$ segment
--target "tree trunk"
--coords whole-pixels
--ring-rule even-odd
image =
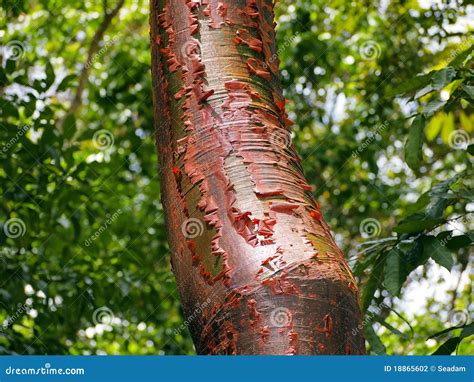
[[[301,170],[300,161],[292,146],[279,77],[273,18],[273,6],[270,0],[151,0],[151,43],[154,109],[162,185],[162,200],[165,211],[172,255],[171,260],[188,325],[198,354],[361,354],[365,352],[357,287],[341,251],[336,245]]]

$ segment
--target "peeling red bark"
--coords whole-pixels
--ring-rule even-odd
[[[278,76],[272,3],[268,0],[151,0],[151,41],[154,108],[162,185],[162,202],[165,210],[174,271],[185,314],[190,319],[190,329],[198,354],[361,354],[365,353],[363,335],[357,328],[361,323],[357,288],[341,251],[336,245],[311,193],[312,188],[301,173],[300,159],[291,144],[289,127],[292,123],[288,118]],[[189,224],[195,224],[193,233],[183,229]],[[207,304],[211,300],[210,308],[196,309]]]

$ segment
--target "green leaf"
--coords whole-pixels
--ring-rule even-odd
[[[454,330],[462,328],[462,326],[452,326],[454,327],[450,327],[436,333],[427,338],[428,339],[426,340],[431,339],[441,336]]]
[[[422,112],[426,114],[426,115],[430,115],[436,112],[437,111],[446,104],[447,101],[439,100],[431,100],[423,107]]]
[[[62,170],[60,157],[59,154],[53,146],[47,146],[47,149],[48,151],[51,155],[53,159],[54,164],[58,169]]]
[[[457,67],[461,66],[466,59],[471,53],[474,47],[474,46],[472,46],[467,49],[456,56],[449,64],[449,66],[457,68]]]
[[[406,254],[407,262],[407,275],[417,267],[425,264],[429,257],[424,255],[424,249],[422,239],[422,237],[415,241],[413,245]]]
[[[470,144],[467,148],[467,152],[471,155],[474,155],[474,144]]]
[[[413,170],[417,170],[422,158],[423,132],[425,124],[425,119],[423,115],[419,115],[415,117],[412,123],[408,137],[405,146],[405,160],[409,167]]]
[[[55,74],[54,69],[51,63],[48,61],[46,64],[45,70],[46,76],[45,82],[46,84],[46,89],[43,90],[49,89],[49,88],[54,82],[55,78]]]
[[[452,67],[447,67],[434,73],[431,80],[431,83],[434,90],[439,90],[443,89],[446,85],[453,81],[453,80],[456,76],[456,70]]]
[[[385,321],[381,319],[378,319],[377,322],[378,322],[389,330],[394,334],[401,338],[406,340],[410,339],[410,336],[402,332],[391,325],[389,324]]]
[[[71,88],[71,83],[75,80],[77,76],[74,74],[70,74],[63,78],[63,79],[57,88],[57,92],[61,92],[67,90],[70,86]]]
[[[443,216],[444,211],[446,208],[450,203],[448,199],[442,196],[438,196],[432,199],[432,201],[427,209],[426,213],[426,217],[430,219],[435,219],[433,220],[439,221]]]
[[[453,256],[451,252],[444,246],[442,246],[442,245],[437,247],[437,248],[431,256],[433,260],[439,264],[440,265],[444,267],[450,272],[454,264]]]
[[[80,236],[81,232],[80,217],[80,212],[79,210],[75,210],[71,216],[71,221],[74,228],[74,240],[77,241]]]
[[[444,143],[449,144],[450,142],[451,133],[455,130],[455,123],[454,114],[451,112],[446,115],[441,131],[441,137]]]
[[[454,337],[449,339],[438,348],[432,355],[449,355],[453,353],[455,351],[461,340],[461,338],[459,337]]]
[[[431,200],[430,196],[427,191],[420,196],[416,202],[406,206],[406,211],[407,215],[413,214],[425,208],[429,204]]]
[[[395,314],[403,321],[406,323],[410,330],[411,334],[409,337],[412,338],[414,337],[414,330],[412,326],[408,320],[402,315],[396,311],[396,310],[391,307],[388,307],[390,311],[391,311]]]
[[[470,85],[465,84],[461,87],[463,87],[463,89],[468,95],[471,99],[474,99],[474,86],[470,86]]]
[[[379,256],[375,262],[373,267],[369,278],[363,290],[362,298],[361,299],[363,312],[365,312],[369,306],[374,296],[375,292],[381,284],[383,276],[386,253],[384,252],[379,255]]]
[[[25,116],[30,117],[36,110],[36,103],[37,99],[36,98],[33,94],[29,93],[28,96],[30,98],[29,101],[23,103],[23,104],[25,108]]]
[[[63,129],[64,137],[67,139],[71,139],[76,131],[76,119],[74,115],[70,113],[65,119],[63,125]]]
[[[393,89],[388,91],[387,94],[388,97],[392,97],[396,95],[401,95],[413,92],[426,86],[430,81],[432,73],[428,73],[428,74],[416,77],[404,82],[398,86]]]
[[[422,97],[427,94],[428,94],[434,90],[431,84],[428,84],[428,85],[417,91],[414,97],[414,99],[417,99]]]
[[[15,107],[15,105],[11,103],[6,100],[0,100],[0,114],[3,118],[14,117],[12,118],[17,118],[19,117],[19,113],[17,107]]]
[[[0,86],[4,86],[8,83],[8,79],[5,71],[0,65]]]
[[[395,247],[388,252],[386,261],[384,269],[384,284],[386,288],[393,296],[397,296],[399,293],[402,285],[404,281],[405,272],[402,270],[405,266],[404,261],[405,263],[404,255],[399,249]]]
[[[386,353],[386,349],[382,342],[374,330],[370,323],[366,325],[365,324],[364,329],[365,336],[370,346],[372,351],[378,355],[385,355]]]
[[[470,246],[473,243],[470,237],[466,235],[451,236],[450,233],[446,237],[440,236],[442,233],[437,236],[440,241],[443,241],[443,238],[446,243],[446,247],[450,249],[451,250],[457,250],[461,248]]]
[[[365,269],[368,267],[373,263],[380,251],[376,247],[375,250],[373,250],[369,252],[364,251],[354,267],[354,275],[358,276],[362,276]]]
[[[400,221],[397,227],[395,227],[394,231],[400,234],[403,233],[412,233],[421,232],[427,229],[429,229],[440,223],[443,220],[437,219],[427,217],[424,213],[416,213]]]
[[[16,60],[10,60],[10,59],[6,61],[5,69],[8,74],[12,74],[15,71],[16,67]]]
[[[446,248],[446,244],[442,243],[439,239],[433,236],[424,236],[423,241],[424,251],[426,256],[430,256],[435,262],[444,267],[449,271],[450,271],[454,263],[452,253]]]
[[[434,115],[429,122],[426,127],[425,131],[425,135],[428,141],[433,141],[438,135],[441,130],[441,129],[444,119],[445,114],[443,113],[439,113],[435,115]]]
[[[459,173],[454,176],[448,179],[438,183],[434,186],[432,188],[429,192],[432,195],[442,195],[446,193],[450,188],[453,185],[461,178],[466,175],[462,173]]]
[[[470,336],[474,335],[474,322],[473,322],[466,326],[465,326],[463,330],[462,331],[460,336],[461,340]]]

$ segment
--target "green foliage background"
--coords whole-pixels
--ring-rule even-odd
[[[87,57],[88,49],[105,16],[118,1],[2,0],[0,15],[0,114],[0,226],[0,354],[194,354],[193,346],[182,317],[168,255],[153,136],[148,13],[147,1],[127,0],[106,31],[91,62]],[[282,78],[291,118],[295,120],[293,139],[327,220],[348,257],[361,288],[366,338],[371,354],[473,353],[474,347],[466,337],[472,335],[472,232],[473,188],[472,165],[473,99],[472,32],[473,6],[461,1],[360,1],[283,0],[276,6]],[[91,65],[81,107],[73,114],[68,113],[83,65]],[[424,285],[431,293],[418,294],[419,285]]]

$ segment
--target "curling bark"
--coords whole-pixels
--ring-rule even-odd
[[[365,352],[357,287],[342,253],[335,243],[301,170],[300,160],[291,144],[288,119],[279,79],[272,4],[270,0],[150,0],[151,43],[154,111],[162,186],[162,200],[165,211],[170,245],[172,250],[171,260],[184,310],[198,354],[361,354]]]

